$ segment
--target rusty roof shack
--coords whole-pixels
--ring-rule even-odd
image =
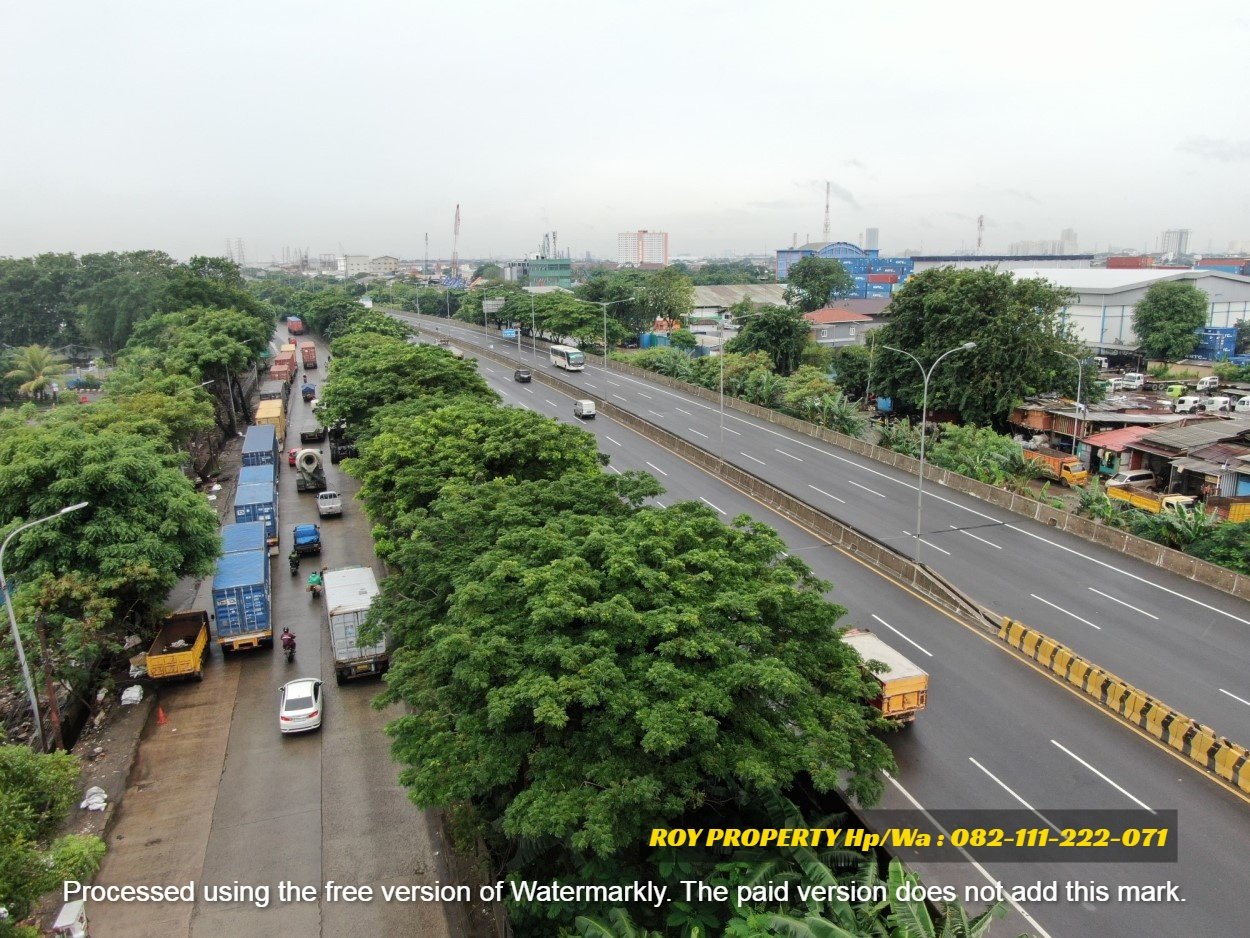
[[[1153,471],[1166,491],[1209,497],[1213,496],[1228,497],[1250,495],[1250,452],[1250,420],[1239,415],[1233,419],[1213,419],[1190,425],[1160,429],[1125,445],[1142,467]]]

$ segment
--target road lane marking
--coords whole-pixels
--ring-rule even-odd
[[[688,431],[692,433],[696,434],[705,439],[709,439],[708,435],[702,432],[691,427],[687,427]]]
[[[648,414],[649,413],[657,417],[663,417],[663,415],[652,410],[648,410]]]
[[[657,499],[656,501],[655,499],[655,504],[659,506],[660,508],[665,509],[666,507],[664,504]]]
[[[951,524],[949,529],[958,531],[993,548],[1002,550],[1001,546],[987,540],[969,532],[967,530],[958,528]]]
[[[522,389],[531,394],[535,393],[531,388],[527,387],[523,387]]]
[[[886,779],[917,809],[925,816],[936,829],[950,841],[950,834],[923,805],[888,772],[882,772]],[[1036,932],[1038,938],[1052,938],[1015,899],[1007,897],[1007,901]],[[992,885],[998,888],[1001,884],[1001,878],[994,877],[962,847],[956,847],[959,852],[971,866],[975,869]]]
[[[588,387],[597,389],[598,386],[594,384],[589,382],[585,382],[585,385]]]
[[[662,475],[667,476],[668,473],[648,461],[644,463]]]
[[[728,427],[723,427],[724,431],[732,433],[736,435],[742,435],[742,434]]]
[[[926,655],[930,657],[934,657],[932,653],[881,618],[875,614],[872,614],[872,618],[882,625],[891,630],[901,638],[909,643]]]
[[[557,407],[558,405],[554,402],[553,402],[548,399],[544,399],[546,403],[547,403],[553,407]]]
[[[930,542],[925,542],[922,538],[920,540],[921,544],[932,548],[951,557],[951,552],[935,545]],[[909,537],[914,537],[910,532],[903,530],[904,534]]]
[[[1098,776],[1124,795],[1150,813],[1157,813],[1147,805],[1093,766],[1052,738],[1051,743]]]
[[[1030,594],[1031,597],[1091,627],[1097,630],[1101,630],[1101,627],[1061,607],[1035,594]]]
[[[611,394],[610,396],[618,400],[628,403],[627,399],[615,394]]]
[[[840,503],[845,504],[845,500],[842,499],[815,486],[809,484],[809,488],[810,488],[819,493]]]
[[[1220,687],[1220,692],[1250,707],[1250,700],[1247,700]]]
[[[885,498],[887,497],[883,494],[875,491],[852,480],[848,480],[849,484],[853,485],[866,491],[878,497]]]
[[[654,399],[652,396],[640,391],[635,392],[640,396],[648,399],[649,401]]]
[[[764,461],[759,459],[744,452],[739,451],[741,455],[756,462],[761,465],[767,465]]]
[[[614,386],[619,387],[621,386],[620,383],[612,381],[609,379],[604,379],[608,382],[607,383]]]
[[[1088,587],[1089,590],[1107,599],[1117,603],[1157,621],[1159,617],[1143,610],[1124,601],[1103,592],[1092,587]]]
[[[609,464],[607,467],[609,470],[621,476],[620,470],[616,469],[616,467]]]
[[[693,416],[694,414],[680,407],[675,407],[676,410],[688,416]]]
[[[491,368],[487,366],[483,365],[484,369],[493,374],[495,373],[494,369]]]
[[[622,446],[622,444],[611,437],[605,434],[605,439],[614,444],[618,446]]]
[[[1062,830],[1051,822],[1042,814],[998,778],[973,757],[969,757],[970,761],[979,769],[1022,805],[1045,823],[1058,834],[1062,835]]]
[[[701,496],[699,499],[722,515],[726,515],[726,512],[705,498]]]
[[[775,448],[775,451],[796,461],[804,461],[802,458],[795,456],[784,451],[778,448]]]

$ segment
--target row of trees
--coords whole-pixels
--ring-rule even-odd
[[[404,703],[407,712],[388,726],[403,781],[418,807],[453,809],[467,833],[485,838],[499,876],[607,884],[705,877],[729,883],[751,876],[792,875],[825,862],[832,877],[876,876],[875,867],[843,856],[655,851],[644,845],[653,826],[732,826],[739,823],[803,823],[790,797],[815,819],[819,793],[841,785],[865,804],[879,797],[881,771],[893,765],[857,659],[837,637],[842,609],[823,598],[827,589],[770,529],[743,516],[727,526],[701,504],[647,505],[662,489],[645,473],[607,474],[592,435],[529,411],[502,407],[468,361],[459,361],[440,348],[358,330],[333,341],[334,370],[321,398],[326,409],[356,426],[360,456],[343,464],[357,478],[389,575],[371,613],[371,628],[387,627],[396,645],[381,704]],[[787,928],[880,927],[898,909],[871,906],[797,909],[678,902],[664,911],[563,904],[512,907],[519,934],[782,934]]]

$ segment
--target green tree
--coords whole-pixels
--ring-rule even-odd
[[[662,320],[684,323],[691,313],[693,306],[693,285],[688,276],[678,269],[667,267],[654,273],[641,283],[637,291],[637,304],[648,321]]]
[[[1242,574],[1250,574],[1250,522],[1224,522],[1202,533],[1200,537],[1192,541],[1185,547],[1186,551],[1196,557],[1228,568]]]
[[[497,264],[488,262],[478,266],[474,272],[471,279],[475,280],[479,279],[499,281],[503,279],[503,269]]]
[[[87,340],[95,343],[110,356],[126,345],[135,326],[153,313],[164,290],[169,284],[178,266],[166,253],[157,251],[136,251],[123,253],[89,254],[81,258],[80,285],[74,294],[80,309],[82,333]]]
[[[307,322],[308,327],[328,338],[333,338],[337,333],[339,323],[364,309],[356,299],[349,296],[341,289],[333,289],[323,291],[306,299],[300,306],[300,318]]]
[[[872,352],[867,346],[851,345],[834,350],[830,367],[837,382],[850,397],[863,399],[867,394],[869,379],[872,369]]]
[[[1133,316],[1134,329],[1143,351],[1148,357],[1172,361],[1186,357],[1196,348],[1199,340],[1197,333],[1208,321],[1208,296],[1191,282],[1177,281],[1164,281],[1152,285],[1135,308]]]
[[[943,424],[936,441],[927,446],[926,455],[933,464],[992,485],[1004,485],[1011,477],[1020,459],[1020,446],[1010,438],[999,434],[990,428],[965,425]]]
[[[0,345],[18,346],[43,345],[58,347],[76,340],[78,315],[73,294],[80,276],[78,259],[72,254],[45,253],[32,258],[0,258]]]
[[[732,308],[735,319],[744,323],[738,335],[725,344],[725,351],[736,353],[764,352],[768,354],[778,375],[787,376],[799,367],[801,357],[810,334],[810,324],[799,310],[767,304],[757,306],[747,299]]]
[[[811,312],[826,306],[831,299],[847,296],[854,290],[854,280],[839,260],[809,256],[789,267],[784,295],[785,302],[803,312]]]
[[[672,331],[669,336],[671,347],[680,350],[689,352],[699,346],[698,338],[695,334],[685,329],[678,329]]]
[[[594,302],[608,302],[613,304],[608,310],[611,333],[611,323],[619,324],[622,335],[636,334],[653,329],[654,317],[643,301],[644,288],[650,279],[657,275],[653,272],[631,269],[597,272],[576,289],[577,297]],[[680,315],[685,315],[689,310],[688,306]]]
[[[887,345],[910,352],[928,368],[943,352],[972,340],[977,347],[948,357],[933,373],[929,389],[929,408],[956,412],[966,422],[1003,427],[1012,408],[1029,395],[1052,390],[1075,396],[1077,373],[1064,353],[1085,357],[1085,351],[1073,340],[1059,313],[1071,300],[1070,293],[1034,277],[1016,280],[1013,274],[992,269],[958,270],[949,267],[932,269],[911,277],[893,297],[889,322],[875,333],[880,339],[873,367],[873,392],[893,398],[896,412],[917,414],[921,406],[922,376],[912,359],[886,349]]]
[[[9,368],[5,376],[18,382],[18,392],[32,398],[41,400],[50,392],[55,378],[65,372],[66,364],[52,350],[43,346],[32,345],[15,349],[8,362]]]
[[[1235,352],[1236,355],[1250,354],[1250,320],[1243,319],[1236,323]]]

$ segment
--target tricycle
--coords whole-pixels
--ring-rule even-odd
[[[302,386],[301,391],[302,398],[305,403],[311,402],[312,400],[316,398],[316,387],[312,384],[306,384]]]

